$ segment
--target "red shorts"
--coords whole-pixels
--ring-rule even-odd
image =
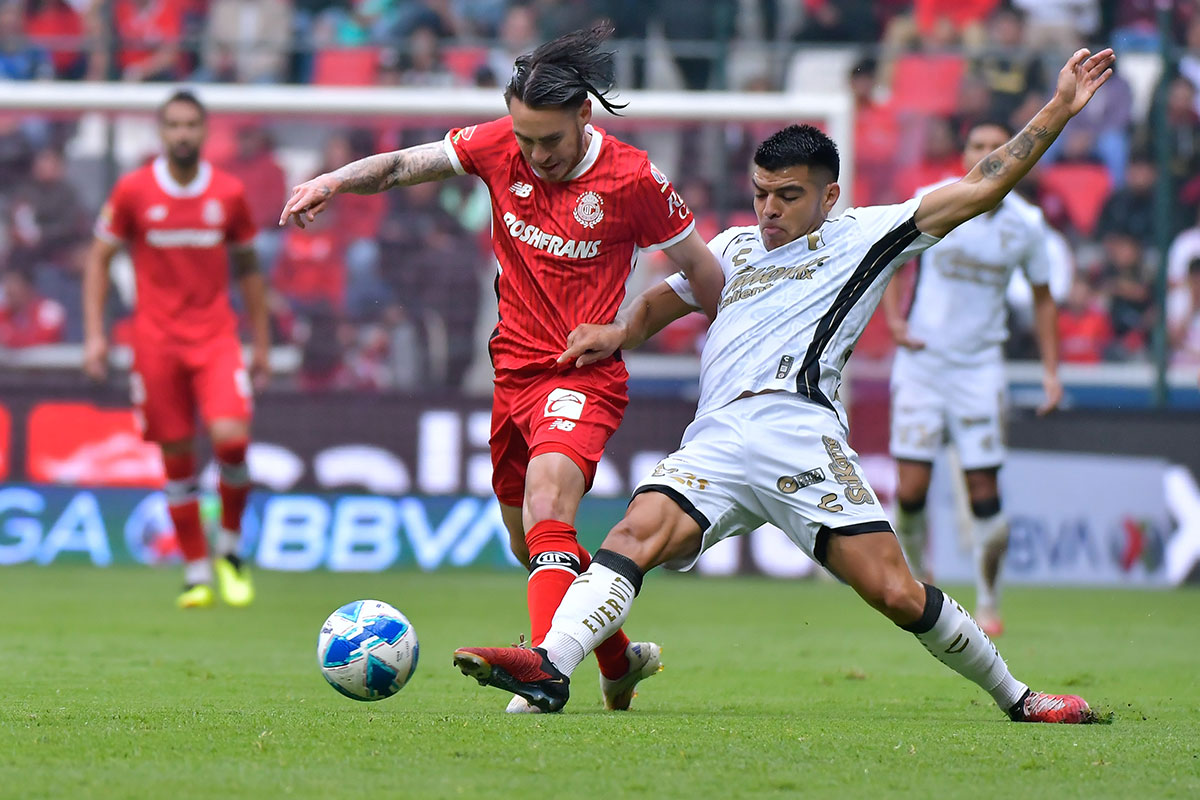
[[[243,362],[240,341],[230,335],[199,344],[143,343],[134,345],[133,372],[131,376],[131,395],[146,441],[169,442],[191,439],[196,433],[195,421],[198,411],[206,425],[217,419],[227,418],[249,420],[252,408],[251,386]]]
[[[622,361],[612,359],[581,369],[537,373],[532,375],[502,375],[497,378],[494,389],[490,445],[493,469],[492,485],[501,504],[518,507],[523,505],[527,464],[532,457],[545,452],[559,452],[571,458],[584,473],[586,486],[590,487],[607,442],[619,425],[628,402],[626,367]]]

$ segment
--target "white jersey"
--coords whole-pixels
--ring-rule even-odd
[[[912,199],[903,204],[850,209],[837,218],[826,220],[816,232],[770,251],[765,249],[757,226],[731,228],[718,235],[708,244],[720,262],[726,278],[717,316],[708,332],[701,359],[700,396],[696,418],[721,407],[744,394],[773,390],[798,393],[843,415],[838,400],[841,371],[896,268],[939,240],[917,230],[914,216],[920,200]],[[678,273],[666,279],[671,288],[690,305],[697,305],[687,281]]]
[[[908,318],[909,336],[925,343],[924,353],[953,365],[971,365],[1002,358],[1001,346],[1007,337],[1005,293],[1017,265],[1022,268],[1031,286],[1049,284],[1053,261],[1044,218],[1039,208],[1010,193],[995,210],[966,221],[920,258],[915,294]],[[917,198],[956,180],[951,179],[919,190]]]

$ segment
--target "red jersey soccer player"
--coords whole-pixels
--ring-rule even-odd
[[[573,523],[580,500],[591,484],[597,464],[627,405],[627,372],[619,354],[583,368],[557,364],[572,330],[581,323],[613,320],[624,296],[624,285],[640,250],[661,249],[700,286],[699,296],[713,312],[724,276],[694,226],[692,214],[664,175],[649,162],[646,154],[591,126],[592,96],[610,113],[615,108],[605,97],[613,83],[613,55],[599,49],[612,28],[602,26],[562,36],[517,59],[504,94],[511,115],[491,122],[451,131],[444,140],[365,158],[296,187],[281,216],[281,225],[291,216],[302,227],[339,192],[363,194],[470,173],[484,179],[492,200],[494,252],[501,268],[496,282],[500,320],[488,344],[496,374],[491,434],[493,481],[514,553],[529,566],[528,600],[533,644],[540,642],[567,587],[590,562],[590,555],[578,543]],[[609,709],[627,709],[636,683],[660,669],[658,646],[632,642],[620,631],[596,649],[605,703]],[[537,710],[520,698],[513,698],[509,712]]]
[[[223,600],[231,605],[246,606],[254,599],[250,574],[237,553],[249,485],[246,457],[251,411],[251,382],[244,368],[235,317],[229,303],[229,248],[252,325],[254,382],[266,380],[269,341],[265,286],[251,243],[256,234],[240,180],[199,159],[207,122],[205,109],[193,94],[180,90],[159,107],[158,120],[165,153],[151,163],[124,176],[114,188],[98,222],[84,277],[85,373],[101,380],[108,365],[104,313],[111,259],[122,245],[130,247],[136,278],[137,303],[134,318],[134,353],[131,391],[147,440],[160,443],[167,480],[165,490],[170,514],[185,561],[185,587],[177,602],[182,607],[205,607],[213,604],[212,578],[214,566]],[[208,429],[219,468],[219,491],[222,508],[216,560],[211,564],[199,513],[194,443],[197,410]]]

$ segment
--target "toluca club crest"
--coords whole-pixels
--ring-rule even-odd
[[[593,191],[587,191],[579,196],[573,213],[577,222],[585,228],[594,228],[603,218],[603,199],[599,194]]]

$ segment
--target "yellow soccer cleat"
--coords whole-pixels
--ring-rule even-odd
[[[176,603],[179,608],[183,609],[211,607],[214,603],[214,595],[212,586],[202,583],[187,586],[177,599]]]
[[[214,567],[222,600],[228,605],[236,607],[244,607],[250,605],[254,599],[254,587],[248,566],[237,556],[218,557],[214,562]]]

